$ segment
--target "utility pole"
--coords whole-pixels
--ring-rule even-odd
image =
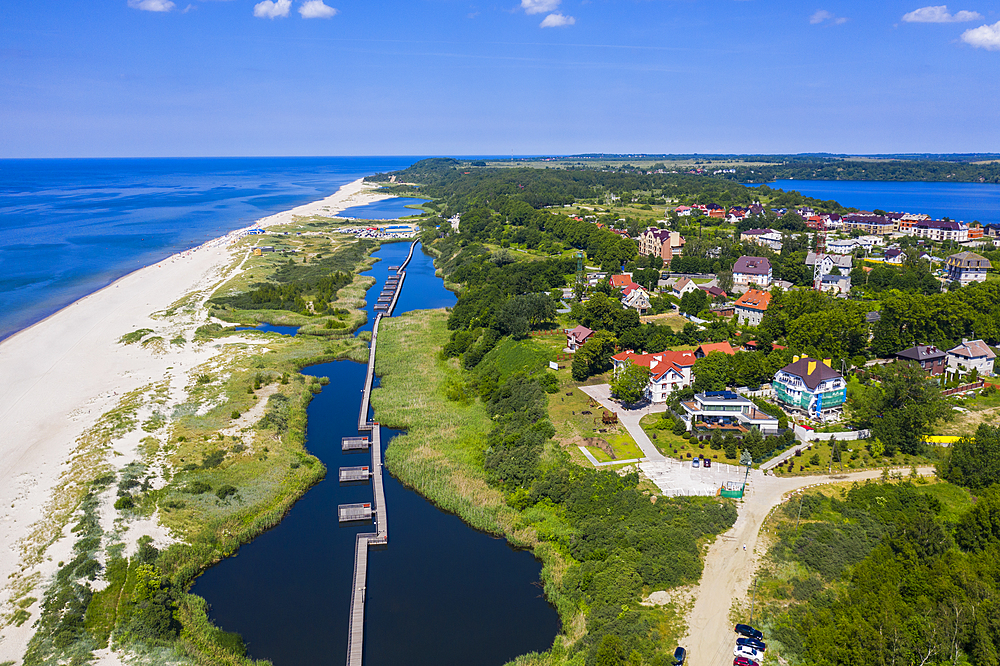
[[[745,480],[743,486],[743,492],[745,496],[748,476],[753,460],[751,455],[748,451],[744,450],[741,455],[740,464],[746,466]]]
[[[753,593],[752,594],[752,602],[750,620],[749,624],[753,625],[753,619],[755,607],[755,595],[757,587],[757,578],[755,577]]]

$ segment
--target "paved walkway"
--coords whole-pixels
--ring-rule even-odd
[[[599,462],[587,448],[583,446],[578,446],[579,449],[584,456],[596,467],[600,467],[633,463],[639,462],[643,459],[612,460],[607,462]]]

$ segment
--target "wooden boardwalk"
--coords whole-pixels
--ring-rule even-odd
[[[347,666],[361,666],[363,661],[365,604],[367,577],[367,561],[369,547],[388,545],[387,515],[382,474],[381,434],[379,423],[368,420],[380,321],[383,316],[390,316],[396,304],[401,289],[406,267],[412,257],[417,241],[413,241],[406,259],[398,269],[398,281],[393,292],[391,303],[386,305],[380,301],[375,307],[376,310],[386,310],[386,314],[378,313],[375,318],[372,333],[367,371],[359,413],[358,431],[370,433],[370,449],[371,455],[370,476],[372,480],[374,500],[370,506],[374,514],[375,532],[358,533],[356,540],[355,562],[349,621]],[[347,470],[356,470],[365,468],[341,468],[340,473],[342,481]],[[351,472],[350,477],[358,472]]]

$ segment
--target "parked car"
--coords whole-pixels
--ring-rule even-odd
[[[766,650],[766,643],[755,638],[743,637],[736,641],[737,645],[747,646],[753,648],[762,652]]]
[[[759,666],[757,662],[746,657],[740,656],[735,657],[733,662],[733,666]]]
[[[686,651],[684,647],[678,646],[675,650],[673,655],[674,661],[674,666],[682,666],[686,658]]]
[[[737,645],[734,650],[734,656],[738,657],[742,656],[755,661],[759,661],[762,657],[762,653],[748,646],[743,646]]]
[[[710,468],[711,466],[711,460],[707,458],[706,457],[703,461],[703,467],[706,468]]]
[[[694,468],[698,468],[699,466],[699,462],[700,462],[699,458],[694,458],[692,461],[692,467]]]
[[[735,624],[735,632],[744,636],[757,639],[758,640],[762,640],[763,636],[762,632],[747,624]]]

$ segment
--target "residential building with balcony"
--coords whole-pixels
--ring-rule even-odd
[[[949,256],[944,264],[948,281],[958,281],[964,286],[976,282],[984,282],[991,265],[989,260],[978,254],[966,251]]]
[[[772,435],[778,433],[779,419],[760,411],[752,401],[731,391],[714,391],[696,394],[692,400],[681,402],[682,413],[680,414],[687,430],[723,428],[727,426],[734,426],[743,431],[756,427],[764,435]]]
[[[840,373],[830,367],[830,359],[823,361],[807,357],[802,358],[795,356],[795,361],[778,371],[772,384],[777,397],[785,408],[802,413],[811,418],[821,421],[837,420],[842,414],[847,395],[846,383]]]

